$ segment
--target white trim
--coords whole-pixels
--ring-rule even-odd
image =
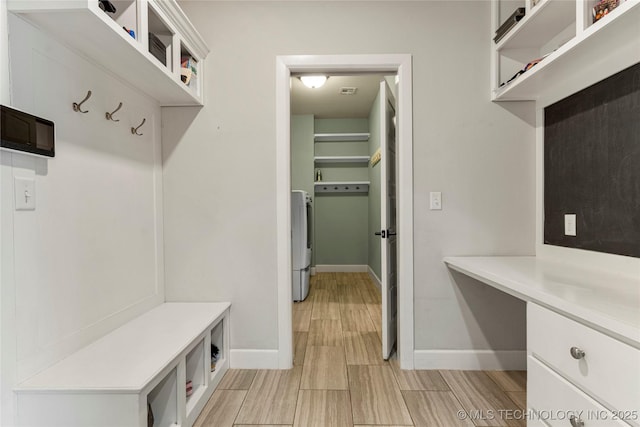
[[[315,276],[317,272],[316,271],[316,267],[311,267],[310,271],[310,275],[313,276]]]
[[[315,269],[317,273],[334,272],[343,272],[347,273],[366,272],[368,271],[368,265],[316,265]]]
[[[290,231],[290,79],[291,72],[381,72],[396,73],[399,77],[397,98],[398,124],[398,195],[398,297],[399,325],[397,345],[401,369],[414,369],[414,310],[413,297],[414,293],[413,210],[413,151],[412,98],[412,57],[408,54],[369,54],[365,55],[311,55],[277,56],[276,61],[276,194],[277,236],[278,366],[281,370],[292,368],[293,357],[292,326],[292,293]]]
[[[414,353],[414,359],[415,369],[441,369],[464,370],[526,370],[526,360],[527,354],[526,350],[416,350]]]
[[[237,349],[230,349],[230,368],[235,369],[279,369],[279,351],[277,350]]]
[[[375,273],[370,266],[367,266],[367,271],[374,282],[374,283],[381,292],[382,286],[382,284],[380,279]]]

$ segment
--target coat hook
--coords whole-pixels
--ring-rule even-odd
[[[138,130],[143,126],[146,121],[146,118],[143,118],[143,120],[139,126],[134,128],[133,126],[131,129],[131,133],[137,135],[137,136],[141,136],[143,135],[142,133],[138,133]]]
[[[82,104],[90,98],[92,94],[92,92],[90,89],[87,93],[87,94],[83,100],[79,103],[74,102],[73,105],[73,109],[75,112],[88,113],[88,110],[84,111],[81,108]]]
[[[107,112],[105,114],[107,120],[110,120],[115,122],[119,122],[121,120],[117,119],[114,119],[113,116],[122,106],[123,104],[124,103],[120,102],[117,108],[112,112],[111,113]]]

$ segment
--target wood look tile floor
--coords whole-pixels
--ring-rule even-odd
[[[381,294],[367,273],[321,273],[311,278],[310,293],[304,302],[293,304],[294,368],[288,371],[268,370],[229,370],[196,421],[195,427],[276,427],[362,427],[375,425],[380,427],[421,426],[438,427],[461,426],[475,427],[526,426],[526,422],[513,415],[526,408],[526,371],[448,371],[426,370],[403,371],[396,360],[384,361],[381,356]],[[485,415],[477,420],[470,420],[469,414]],[[457,414],[463,410],[468,417],[462,418]]]

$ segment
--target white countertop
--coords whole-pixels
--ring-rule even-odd
[[[523,300],[533,302],[553,310],[636,347],[640,349],[640,271],[638,277],[623,276],[615,273],[582,267],[534,257],[447,257],[443,260],[449,267]]]
[[[145,313],[22,383],[15,391],[56,390],[63,391],[84,390],[107,390],[133,392],[140,392],[155,376],[181,353],[203,332],[208,328],[231,306],[226,303],[164,303]]]

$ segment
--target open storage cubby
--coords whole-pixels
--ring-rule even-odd
[[[187,47],[181,41],[180,48],[180,61],[181,81],[186,86],[196,95],[200,93],[199,85],[200,63]]]
[[[125,32],[130,34],[133,39],[140,41],[138,29],[138,3],[134,0],[111,0],[110,2],[115,8],[115,12],[109,12],[105,10],[105,14],[115,21]],[[132,36],[129,31],[134,31]],[[99,0],[94,0],[99,3]]]
[[[210,50],[175,0],[110,0],[116,12],[108,12],[100,7],[102,3],[98,0],[56,1],[11,0],[6,2],[8,11],[21,16],[52,36],[158,101],[161,106],[177,106],[204,105],[203,94],[203,63]],[[184,53],[191,57],[197,70],[197,79],[187,87],[181,80],[181,57]],[[122,27],[133,32],[134,37]]]
[[[225,364],[226,345],[224,337],[225,335],[225,323],[224,319],[214,327],[211,332],[211,344],[216,346],[219,350],[218,355],[215,361],[210,353],[209,355],[211,360],[210,369],[210,373],[212,377],[217,374],[218,370],[221,365]]]
[[[610,75],[640,61],[640,41],[637,28],[640,17],[640,0],[619,0],[619,5],[597,22],[593,22],[592,9],[598,0],[525,0],[525,16],[510,29],[497,43],[493,43],[492,79],[493,87],[491,98],[496,101],[535,100],[545,91],[564,79],[594,71],[594,75]],[[493,31],[497,30],[502,22],[506,3],[515,10],[516,3],[493,0]],[[593,80],[583,85],[594,84],[599,80]]]
[[[158,12],[154,8],[153,3],[148,3],[148,49],[151,54],[155,58],[170,71],[173,71],[173,48],[174,34],[169,27],[160,16]]]
[[[187,413],[189,413],[194,401],[197,401],[206,386],[205,371],[205,344],[203,339],[186,355],[186,379],[187,383],[191,380],[192,391],[190,395],[187,389],[186,402],[187,400]]]
[[[151,409],[154,422],[153,427],[169,427],[178,425],[178,413],[177,404],[178,400],[177,387],[177,369],[175,368],[157,384],[147,396],[147,401],[148,405]]]

